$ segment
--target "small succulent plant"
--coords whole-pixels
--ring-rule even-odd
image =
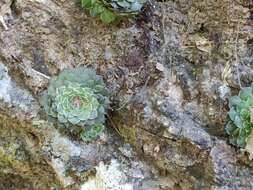
[[[104,128],[105,116],[106,111],[109,105],[109,94],[101,77],[97,75],[94,70],[86,68],[76,68],[74,69],[68,69],[64,70],[57,76],[51,78],[49,86],[47,91],[43,95],[41,99],[41,103],[47,113],[51,118],[55,118],[59,123],[67,128],[71,131],[76,131],[76,127],[78,127],[80,134],[81,138],[88,141],[96,138],[101,132]]]
[[[99,17],[102,21],[103,22],[107,24],[114,22],[117,18],[117,15],[112,11],[106,8],[102,2],[98,0],[81,0],[81,6],[89,11],[90,15],[93,17]]]
[[[236,146],[244,148],[246,146],[248,138],[250,135],[252,131],[253,125],[251,122],[251,111],[253,107],[253,82],[252,85],[249,87],[244,88],[240,91],[238,96],[234,96],[229,99],[229,106],[230,110],[228,114],[228,121],[226,125],[226,131],[228,134],[230,139],[230,143]]]
[[[129,15],[136,14],[140,11],[146,1],[147,0],[81,0],[81,4],[83,8],[89,10],[90,15],[94,17],[98,16],[103,22],[107,24],[111,23],[115,21],[120,17],[118,16],[125,16]]]
[[[146,1],[147,0],[103,0],[104,4],[110,9],[118,13],[119,14],[135,14],[139,12]]]

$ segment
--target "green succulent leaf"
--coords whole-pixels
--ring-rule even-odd
[[[232,109],[229,111],[229,116],[232,121],[235,121],[235,117],[237,116],[237,113],[234,108],[230,108]]]
[[[236,96],[232,96],[234,97],[229,98],[229,107],[232,108],[234,106],[238,105],[241,101],[240,97]]]
[[[233,123],[232,121],[228,121],[227,125],[226,123],[226,129],[225,127],[227,134],[231,135],[234,131],[235,131],[236,127]]]
[[[246,100],[251,97],[249,96],[252,96],[252,88],[251,87],[247,87],[243,89],[242,89],[239,94],[240,99],[245,100]]]
[[[249,118],[250,114],[249,115],[249,110],[245,109],[242,109],[239,114],[240,114],[240,116],[243,120],[247,120]]]
[[[228,118],[226,126],[226,132],[229,136],[229,139],[230,143],[236,146],[243,147],[243,148],[246,146],[248,138],[252,131],[253,125],[250,120],[250,111],[253,107],[253,82],[251,86],[252,87],[248,87],[244,88],[240,91],[238,96],[234,96],[230,98],[229,99],[229,106],[230,110],[228,113]]]
[[[94,4],[90,9],[90,15],[93,17],[100,15],[103,11],[104,13],[104,7],[102,5],[98,4]]]
[[[89,131],[90,136],[95,134],[93,130],[98,131],[97,126],[103,125],[105,121],[105,114],[110,102],[109,99],[109,93],[101,77],[97,75],[94,70],[85,68],[77,68],[71,69],[64,70],[57,76],[52,78],[49,85],[48,90],[42,95],[40,103],[43,105],[44,109],[50,117],[56,118],[61,125],[65,125],[66,128],[70,128],[69,131],[78,131],[75,126],[79,126],[80,130]],[[91,129],[94,125],[95,129]],[[102,129],[101,127],[98,129]]]
[[[120,14],[121,13],[128,14],[126,13],[131,14],[138,13],[141,9],[146,1],[147,0],[103,0],[103,2],[106,6],[110,7],[116,12]]]
[[[142,4],[138,2],[134,2],[133,4],[132,2],[131,9],[131,10],[136,11],[140,10],[142,8]]]
[[[115,21],[116,17],[114,13],[108,10],[105,10],[105,12],[104,10],[100,16],[100,18],[104,23],[108,24],[114,21]]]
[[[81,4],[83,8],[91,8],[95,2],[95,0],[81,0]]]
[[[91,141],[97,138],[97,136],[99,136],[104,129],[104,125],[100,124],[94,124],[90,129],[86,130],[81,133],[81,138],[85,141]]]

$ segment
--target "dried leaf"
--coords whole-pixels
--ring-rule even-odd
[[[205,52],[210,53],[212,48],[212,44],[211,41],[210,41],[203,37],[197,36],[194,37],[195,43],[198,49]]]

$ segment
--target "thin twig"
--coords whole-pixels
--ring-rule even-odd
[[[50,76],[48,76],[32,68],[30,68],[30,69],[39,75],[49,80],[50,78]]]
[[[48,76],[32,68],[29,68],[25,65],[21,63],[22,64],[18,64],[18,65],[25,74],[26,72],[26,70],[32,70],[30,71],[34,72],[39,75],[49,80],[50,78],[50,76]]]

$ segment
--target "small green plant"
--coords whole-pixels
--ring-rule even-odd
[[[68,69],[64,70],[57,76],[51,78],[50,83],[48,89],[44,94],[41,99],[41,103],[43,106],[49,117],[56,118],[59,123],[67,128],[72,132],[75,131],[76,126],[80,127],[79,128],[80,136],[83,140],[89,141],[96,138],[104,129],[105,118],[105,114],[107,109],[109,105],[109,94],[101,77],[97,75],[94,70],[86,68],[77,68],[73,69]]]
[[[81,6],[89,11],[90,15],[93,17],[100,17],[100,18],[103,22],[107,24],[111,23],[115,21],[120,17],[138,13],[146,1],[147,0],[81,0]]]
[[[252,85],[249,87],[244,88],[240,91],[238,96],[234,96],[229,99],[229,106],[230,110],[228,114],[228,121],[226,125],[226,131],[228,134],[230,139],[230,143],[236,146],[244,148],[246,146],[248,138],[252,131],[253,125],[251,122],[251,116],[250,111],[253,107],[253,82]]]
[[[83,8],[87,9],[92,17],[100,17],[100,18],[104,23],[108,24],[113,22],[117,19],[117,15],[112,11],[106,8],[103,4],[103,3],[98,0],[81,0],[81,4]]]

